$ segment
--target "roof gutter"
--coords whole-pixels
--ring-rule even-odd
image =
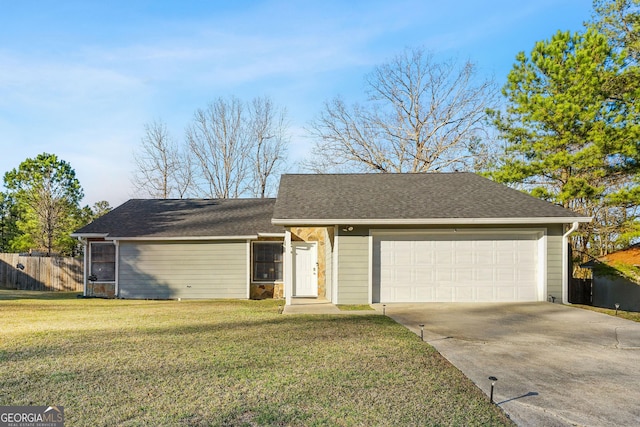
[[[259,231],[258,236],[258,237],[263,238],[284,238],[286,233],[282,232],[283,233],[260,233]]]
[[[201,241],[224,240],[244,240],[257,239],[259,235],[239,235],[237,236],[162,236],[152,236],[130,237],[123,236],[105,237],[105,240],[116,241]]]
[[[69,235],[74,238],[82,239],[93,238],[104,238],[108,236],[108,233],[73,233]]]
[[[518,218],[423,218],[409,219],[405,218],[399,219],[352,219],[345,218],[327,219],[287,219],[275,218],[271,221],[273,225],[291,226],[310,225],[334,225],[338,224],[361,225],[436,225],[458,224],[460,225],[469,224],[473,225],[480,224],[492,225],[503,224],[555,224],[578,223],[586,223],[591,222],[592,217],[522,217]]]
[[[574,221],[570,229],[562,236],[562,252],[563,256],[562,269],[562,302],[565,304],[570,304],[568,300],[569,274],[569,262],[568,255],[569,257],[568,240],[569,236],[577,230],[579,226],[579,221]]]

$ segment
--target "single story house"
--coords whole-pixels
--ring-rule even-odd
[[[242,298],[271,296],[282,297],[282,244],[285,235],[283,227],[270,224],[276,199],[225,199],[213,200],[191,199],[178,200],[164,199],[132,199],[72,234],[83,242],[85,249],[85,295],[124,298],[157,299],[196,298]]]
[[[552,296],[567,303],[568,277],[567,237],[582,223],[591,219],[471,173],[439,173],[433,174],[283,174],[276,199],[172,200],[131,200],[72,234],[85,244],[85,293],[123,298],[285,298],[288,305],[297,297],[325,298],[333,303],[352,304],[407,302],[475,302],[544,301]]]

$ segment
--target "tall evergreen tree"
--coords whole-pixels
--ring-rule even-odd
[[[41,250],[49,254],[53,252],[71,253],[75,243],[68,235],[77,227],[80,214],[79,202],[83,196],[83,191],[71,165],[53,154],[43,153],[32,159],[26,159],[16,168],[4,174],[4,182],[9,194],[14,201],[20,216],[17,225],[21,233],[11,241],[12,250],[22,251],[32,249]]]
[[[505,112],[491,111],[491,117],[505,143],[505,152],[492,175],[497,181],[514,184],[536,196],[594,218],[593,223],[583,225],[573,243],[576,249],[598,255],[616,248],[638,233],[635,224],[639,195],[634,186],[634,178],[639,172],[640,115],[635,102],[637,91],[617,91],[608,83],[624,72],[626,56],[624,51],[614,50],[605,36],[593,29],[589,29],[584,33],[558,32],[549,40],[536,43],[530,54],[520,53],[503,89],[507,104]]]
[[[11,198],[7,194],[0,192],[0,252],[11,252],[11,242],[19,236],[20,232],[17,225],[18,219],[19,219],[17,209]]]

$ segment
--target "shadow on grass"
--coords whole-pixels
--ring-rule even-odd
[[[134,343],[147,341],[158,342],[166,339],[170,342],[209,341],[214,349],[218,342],[232,338],[240,342],[255,342],[259,345],[271,341],[285,340],[287,346],[336,345],[353,341],[380,336],[388,328],[396,328],[399,335],[414,336],[409,331],[399,325],[392,319],[375,314],[369,315],[308,315],[284,316],[275,314],[265,318],[265,313],[258,313],[255,319],[239,320],[217,320],[204,321],[193,319],[194,323],[171,326],[155,326],[151,324],[128,324],[124,322],[111,322],[98,329],[94,328],[55,331],[55,329],[43,331],[39,344],[23,347],[17,351],[4,351],[0,359],[4,361],[37,359],[43,356],[62,356],[73,350],[75,356],[83,357],[82,352],[93,353],[93,347],[109,342],[125,343],[129,341]]]
[[[5,300],[23,300],[27,299],[38,300],[64,300],[68,299],[70,300],[77,299],[83,292],[72,292],[50,291],[32,291],[9,289],[0,289],[0,301]]]

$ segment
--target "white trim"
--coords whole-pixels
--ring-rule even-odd
[[[536,237],[538,244],[536,249],[538,253],[537,268],[537,293],[538,301],[546,301],[547,283],[547,228],[469,228],[459,229],[451,228],[449,229],[417,229],[411,230],[405,229],[401,230],[387,229],[370,229],[369,235],[370,239],[369,246],[369,300],[372,304],[373,280],[373,253],[374,237],[382,236],[405,235],[423,236],[432,235],[464,235],[468,234],[473,235],[506,235],[510,234],[519,235],[530,235]]]
[[[338,277],[339,261],[338,257],[339,245],[339,238],[338,227],[336,224],[334,227],[334,240],[333,261],[333,265],[332,274],[333,278],[332,283],[332,303],[337,304],[339,303],[338,296]]]
[[[89,255],[90,257],[89,250],[89,244],[87,240],[85,239],[80,238],[83,243],[83,249],[84,253],[83,262],[83,296],[87,297],[87,282],[88,282],[87,278]]]
[[[368,264],[368,303],[372,305],[372,299],[373,277],[373,248],[374,244],[373,240],[373,236],[370,228],[368,239],[368,246],[369,251],[368,256],[369,260]]]
[[[546,228],[519,228],[462,228],[458,229],[454,228],[442,229],[370,229],[370,235],[415,235],[438,234],[454,234],[458,235],[467,234],[525,234],[546,233]]]
[[[259,237],[265,237],[263,238],[272,237],[279,237],[284,238],[286,233],[285,232],[279,233],[260,233],[260,232],[256,234]]]
[[[73,233],[69,236],[76,238],[100,238],[108,236],[108,233]]]
[[[247,299],[250,299],[250,291],[252,271],[252,245],[251,240],[248,239],[246,242],[247,254],[247,263],[246,261],[247,269],[246,288],[247,290]]]
[[[295,226],[304,225],[332,225],[339,224],[362,225],[448,225],[455,224],[464,225],[487,224],[491,225],[500,224],[506,225],[511,224],[527,225],[528,224],[555,224],[559,223],[563,224],[575,222],[591,222],[592,217],[519,217],[517,218],[437,218],[397,219],[289,219],[282,219],[274,218],[271,222],[275,225]]]
[[[292,254],[291,233],[290,229],[286,229],[285,234],[284,246],[285,244],[284,253],[283,264],[284,273],[284,287],[285,305],[291,305],[292,301],[292,284],[293,279]]]
[[[115,274],[114,296],[115,298],[119,298],[119,259],[120,243],[119,241],[115,241]]]
[[[548,274],[547,269],[547,260],[548,256],[547,247],[547,229],[544,229],[538,241],[538,264],[537,269],[539,273],[538,276],[538,301],[546,301],[548,297],[548,285],[547,278]]]
[[[118,240],[123,241],[201,241],[205,240],[209,241],[222,240],[248,240],[257,239],[259,235],[243,235],[239,236],[190,236],[168,237],[105,237],[105,240],[112,241],[116,241]]]
[[[85,277],[91,275],[91,270],[93,254],[92,246],[95,245],[102,244],[113,245],[115,250],[114,253],[114,281],[101,281],[98,283],[114,283],[114,297],[118,296],[117,292],[118,290],[118,267],[119,265],[118,260],[119,252],[118,250],[119,246],[118,242],[114,242],[105,240],[98,241],[88,241],[89,249],[88,264],[85,269]],[[95,283],[97,282],[92,282],[92,294],[96,293],[95,292]],[[85,262],[87,257],[85,255]],[[88,283],[88,277],[86,280]]]
[[[563,304],[569,304],[568,297],[568,291],[569,281],[568,277],[569,271],[568,248],[568,237],[579,228],[579,224],[577,221],[572,223],[572,225],[568,231],[562,235],[562,258],[563,256],[562,265],[562,300]]]

